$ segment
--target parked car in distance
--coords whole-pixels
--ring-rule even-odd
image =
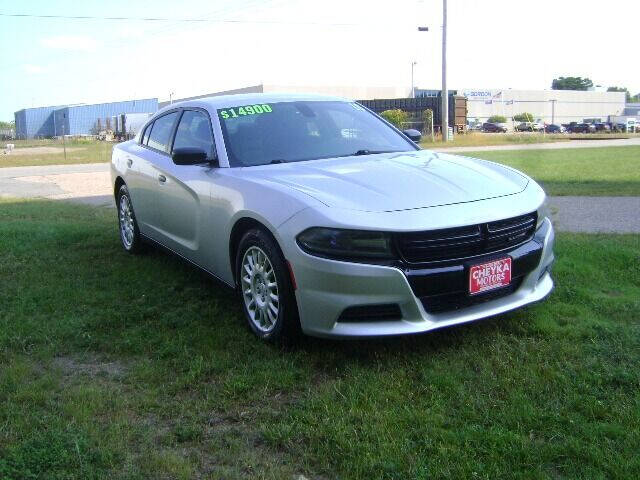
[[[542,188],[527,175],[493,162],[420,149],[414,142],[419,132],[399,130],[358,103],[338,97],[292,94],[244,94],[213,97],[170,104],[151,117],[134,139],[114,145],[111,163],[111,181],[116,202],[120,241],[126,252],[139,253],[146,242],[164,247],[218,279],[211,293],[226,285],[237,291],[245,322],[254,334],[265,341],[295,338],[297,332],[326,337],[354,337],[412,334],[468,322],[507,312],[541,300],[551,293],[554,233]]]
[[[596,123],[594,124],[596,132],[602,132],[606,133],[611,131],[611,127],[609,123],[601,122],[600,123]]]
[[[515,130],[518,131],[522,132],[527,131],[531,132],[536,131],[541,131],[544,127],[543,125],[537,122],[522,122],[517,125],[516,124]]]
[[[549,124],[544,127],[545,132],[550,134],[565,133],[566,131],[565,127],[561,125],[553,124]]]
[[[594,124],[586,123],[573,123],[569,125],[568,131],[571,133],[593,133],[597,130]]]
[[[506,133],[508,129],[507,129],[506,125],[503,124],[486,122],[482,124],[482,131],[484,132],[497,133]]]

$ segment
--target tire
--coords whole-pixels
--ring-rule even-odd
[[[265,341],[275,343],[290,342],[298,338],[301,332],[297,306],[289,268],[279,247],[271,235],[261,229],[256,228],[246,232],[240,241],[236,257],[236,279],[244,313],[249,329],[259,338]]]
[[[116,204],[118,219],[118,224],[121,243],[125,251],[132,254],[136,254],[143,251],[143,245],[138,226],[131,201],[130,195],[126,185],[122,185],[118,191],[116,198]]]

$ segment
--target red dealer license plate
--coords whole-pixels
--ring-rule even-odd
[[[473,266],[470,268],[469,279],[469,290],[470,294],[477,294],[509,285],[511,281],[511,257],[501,259]]]

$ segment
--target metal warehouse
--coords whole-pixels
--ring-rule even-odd
[[[50,106],[43,107],[23,109],[14,113],[16,135],[20,138],[48,137],[54,135],[53,112],[63,106]]]
[[[88,135],[95,134],[104,129],[109,128],[112,116],[128,113],[154,113],[158,108],[157,98],[150,98],[98,104],[34,108],[26,109],[15,112],[16,130],[16,135],[20,138],[49,137],[64,135]]]

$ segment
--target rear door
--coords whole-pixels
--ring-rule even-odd
[[[158,205],[159,191],[163,188],[162,174],[167,164],[172,163],[170,155],[170,144],[179,114],[179,110],[174,110],[156,118],[152,124],[145,130],[141,146],[142,151],[136,167],[139,178],[139,185],[138,200],[142,214],[137,213],[138,206],[134,205],[142,233],[155,240],[160,241],[160,221]]]

